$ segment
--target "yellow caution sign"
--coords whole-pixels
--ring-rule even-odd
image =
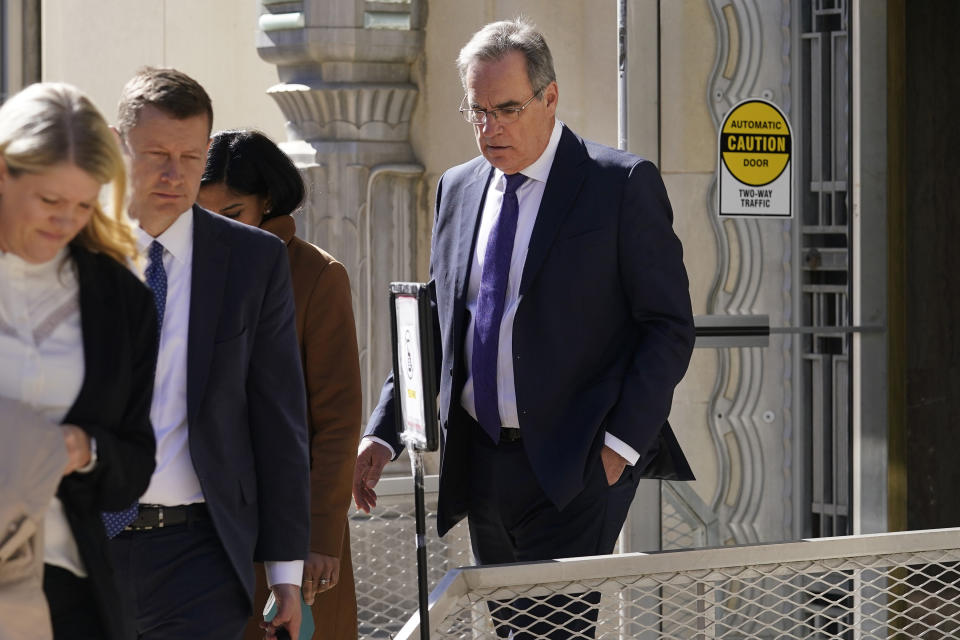
[[[788,119],[773,103],[759,99],[748,99],[734,106],[726,115],[720,128],[718,150],[718,180],[719,212],[720,216],[791,217],[792,157],[792,135]]]

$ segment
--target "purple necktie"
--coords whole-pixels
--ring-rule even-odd
[[[159,348],[159,339],[164,315],[167,292],[167,277],[163,263],[164,246],[159,242],[154,240],[148,248],[148,264],[145,274],[146,283],[153,292],[158,319],[157,335]],[[119,534],[127,526],[137,518],[139,507],[139,502],[135,500],[131,506],[121,511],[113,512],[102,512],[101,517],[104,523],[108,538],[112,538]]]
[[[498,405],[497,378],[498,343],[518,219],[519,207],[516,191],[527,178],[523,174],[505,175],[506,185],[499,213],[491,229],[485,251],[475,315],[471,373],[473,377],[474,399],[478,422],[495,443],[499,442],[501,424]]]

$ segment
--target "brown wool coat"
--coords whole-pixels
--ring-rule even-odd
[[[313,608],[317,640],[355,640],[357,636],[357,608],[350,551],[347,514],[351,499],[351,485],[361,425],[361,387],[358,350],[349,279],[344,267],[327,253],[295,236],[296,224],[288,214],[264,221],[262,228],[280,237],[287,245],[293,283],[297,330],[308,400],[311,460],[311,551],[340,558],[339,582],[336,587],[317,596]],[[248,626],[244,639],[263,638],[263,631],[257,627],[268,594],[262,566],[258,565],[254,616]]]

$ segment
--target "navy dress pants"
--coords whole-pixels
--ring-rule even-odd
[[[640,474],[629,465],[615,485],[609,485],[598,453],[586,472],[584,489],[562,510],[556,508],[543,492],[527,458],[523,440],[494,444],[475,422],[470,420],[470,501],[468,519],[474,556],[479,565],[535,561],[612,553],[637,488]],[[544,598],[521,598],[489,604],[499,637],[520,639],[547,638],[554,640],[593,637],[600,594],[596,591],[581,594],[557,595]]]
[[[99,609],[90,580],[78,577],[70,571],[57,566],[44,564],[43,586],[50,610],[54,640],[101,640],[106,637],[103,625],[98,613]]]
[[[143,640],[239,640],[250,615],[250,600],[221,543],[212,521],[207,515],[179,525],[146,531],[124,531],[110,542],[110,551],[121,591],[128,600],[136,625],[133,637]]]

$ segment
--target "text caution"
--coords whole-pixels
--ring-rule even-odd
[[[718,184],[719,216],[775,217],[780,218],[792,216],[792,136],[789,123],[784,115],[773,103],[759,99],[748,99],[734,106],[725,116],[719,134]]]

